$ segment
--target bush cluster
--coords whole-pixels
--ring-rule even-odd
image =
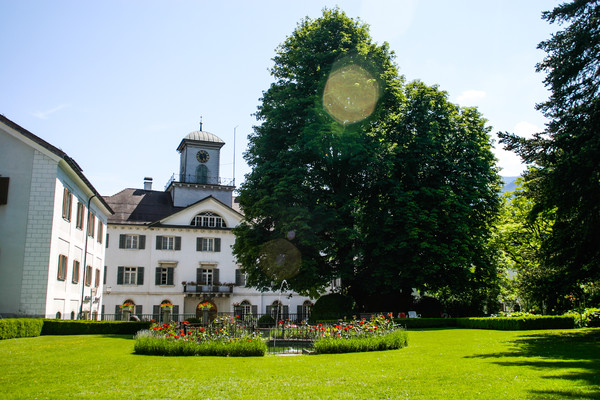
[[[31,337],[40,336],[41,332],[42,332],[43,320],[39,319],[34,319],[21,318],[17,319],[0,319],[0,340],[5,339],[25,337]]]
[[[510,330],[531,330],[554,329],[571,329],[575,327],[575,320],[572,315],[554,316],[543,316],[525,315],[527,316],[509,317],[497,317],[475,318],[461,318],[457,319],[457,326],[462,328],[481,329]]]
[[[77,320],[63,320],[47,319],[43,321],[42,335],[74,335],[97,334],[114,334],[135,335],[138,331],[150,328],[151,322],[145,321],[99,321]]]

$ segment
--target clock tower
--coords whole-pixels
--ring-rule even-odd
[[[180,168],[178,180],[176,174],[166,189],[171,192],[172,197],[175,206],[186,206],[211,195],[229,206],[232,206],[232,194],[234,187],[231,182],[226,182],[219,176],[220,154],[220,149],[224,146],[225,142],[215,135],[209,132],[198,130],[190,133],[183,138],[177,149],[180,154]]]

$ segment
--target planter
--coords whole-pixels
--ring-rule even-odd
[[[122,312],[123,316],[123,320],[125,321],[129,321],[131,314],[131,310],[127,309],[123,309]]]

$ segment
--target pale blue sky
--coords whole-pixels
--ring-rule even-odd
[[[202,115],[205,129],[227,141],[221,156],[221,177],[233,178],[233,136],[236,125],[236,184],[250,171],[241,158],[256,119],[252,115],[272,80],[269,73],[275,49],[305,16],[318,17],[324,7],[338,6],[349,15],[369,24],[375,42],[387,41],[395,52],[397,65],[408,81],[419,80],[447,91],[453,103],[478,106],[494,131],[510,131],[528,135],[544,127],[545,120],[534,107],[549,96],[542,83],[544,76],[535,72],[535,65],[545,54],[535,47],[558,28],[540,19],[542,11],[552,9],[559,1],[537,0],[322,1],[185,1],[111,0],[93,1],[0,0],[0,113],[71,155],[101,194],[109,196],[127,187],[142,187],[144,176],[154,177],[154,189],[162,190],[170,176],[178,170],[179,158],[176,148],[185,135],[197,129]],[[498,151],[502,175],[517,175],[523,170],[515,156]]]

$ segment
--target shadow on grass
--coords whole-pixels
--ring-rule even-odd
[[[586,330],[567,331],[530,334],[521,335],[518,339],[511,341],[513,348],[508,352],[473,355],[466,358],[478,358],[499,359],[494,364],[506,366],[528,367],[540,370],[568,370],[571,372],[544,376],[548,379],[557,379],[579,381],[585,382],[587,387],[586,393],[566,390],[531,391],[533,398],[544,398],[548,397],[561,398],[596,399],[600,398],[600,329],[584,329]],[[520,359],[516,360],[510,360],[511,357]]]

